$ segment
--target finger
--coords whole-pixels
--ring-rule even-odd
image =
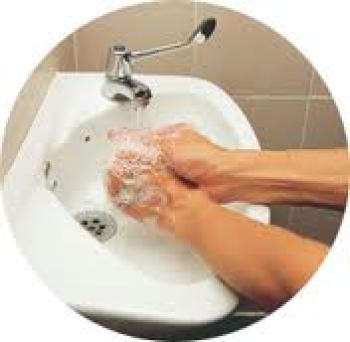
[[[108,170],[107,173],[106,178],[106,182],[105,180],[107,190],[110,196],[113,197],[117,196],[120,191],[121,191],[122,185],[122,184],[119,178],[114,174],[113,170]]]

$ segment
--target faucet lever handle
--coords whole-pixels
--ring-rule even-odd
[[[150,57],[162,53],[168,52],[174,50],[191,46],[193,44],[202,44],[210,38],[214,31],[216,27],[217,22],[215,18],[207,18],[201,22],[193,32],[187,39],[183,41],[154,48],[141,51],[137,51],[129,52],[129,57],[131,60],[135,60]]]
[[[186,40],[179,42],[141,51],[129,51],[126,46],[117,44],[113,46],[109,49],[106,64],[106,81],[102,91],[106,98],[113,100],[130,99],[135,99],[144,104],[147,104],[152,95],[150,90],[146,85],[132,78],[132,68],[133,62],[143,58],[150,57],[162,53],[178,49],[187,47],[193,44],[201,44],[208,40],[216,28],[216,18],[209,18],[202,21],[190,36]]]

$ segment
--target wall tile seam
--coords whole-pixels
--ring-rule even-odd
[[[75,33],[72,33],[73,53],[74,67],[75,72],[78,72],[79,70],[78,50],[78,41],[77,32],[73,32]]]
[[[311,102],[312,102],[311,98],[313,93],[313,89],[315,77],[316,74],[314,69],[312,69],[312,72],[309,83],[308,95],[305,102],[305,106],[304,121],[302,129],[301,141],[300,142],[299,147],[301,150],[304,146],[309,122],[309,117]],[[288,215],[287,222],[287,228],[291,227],[295,217],[296,208],[295,207],[291,207]]]

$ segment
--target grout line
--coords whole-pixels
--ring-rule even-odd
[[[303,127],[302,131],[302,135],[299,147],[301,149],[304,147],[306,138],[308,123],[309,125],[309,119],[310,109],[312,98],[313,89],[315,76],[315,71],[313,70],[310,80],[309,88],[309,92],[308,96],[306,100],[305,113]]]
[[[193,49],[192,54],[192,61],[190,73],[193,76],[197,75],[196,74],[196,67],[198,63],[198,48],[196,44],[195,44],[192,49]],[[198,23],[198,3],[195,1],[191,1],[193,16],[193,27],[196,27]]]
[[[332,96],[328,95],[312,95],[308,98],[311,100],[333,100]]]
[[[307,134],[307,130],[309,123],[310,109],[313,98],[312,93],[313,95],[313,91],[315,76],[316,74],[314,70],[312,70],[312,73],[310,78],[308,95],[306,99],[305,108],[304,120],[302,130],[301,141],[300,139],[299,149],[300,149],[304,148]],[[290,227],[294,218],[295,214],[295,207],[291,207],[288,215],[287,222],[288,227]]]
[[[79,71],[78,70],[78,55],[77,42],[77,38],[76,33],[75,31],[72,35],[73,45],[73,50],[74,62],[75,72]]]

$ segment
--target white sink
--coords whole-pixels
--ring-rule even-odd
[[[6,208],[20,246],[35,269],[55,292],[68,304],[84,313],[125,319],[160,323],[193,325],[213,321],[226,315],[237,306],[238,297],[217,279],[210,269],[193,250],[157,229],[151,229],[125,216],[111,204],[106,195],[102,180],[108,158],[112,148],[107,139],[107,132],[110,128],[131,127],[136,126],[136,113],[132,108],[108,102],[99,94],[104,80],[102,74],[63,73],[57,75],[16,160],[4,183],[4,196]],[[217,143],[227,148],[260,149],[256,137],[244,115],[235,103],[219,88],[203,80],[185,77],[148,75],[137,77],[151,87],[154,96],[150,104],[142,113],[142,124],[146,127],[159,127],[170,123],[187,122]],[[263,222],[269,222],[269,211],[266,207],[243,204],[235,204],[230,207]],[[78,217],[81,222],[97,220],[94,225],[103,228],[92,233],[77,222]]]

